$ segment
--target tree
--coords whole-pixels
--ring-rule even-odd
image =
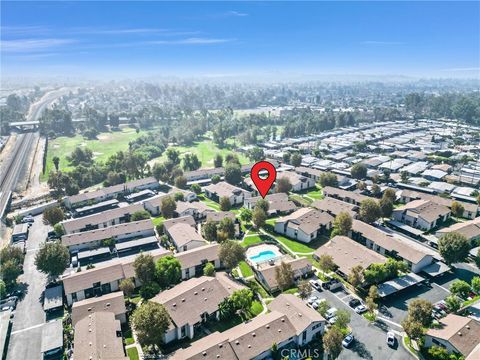
[[[477,254],[474,260],[477,267],[478,268],[480,269],[480,249],[478,249]]]
[[[220,207],[221,211],[229,211],[231,209],[231,205],[230,201],[228,197],[223,196],[223,197],[220,198]]]
[[[160,223],[155,226],[155,227],[157,234],[160,236],[164,234],[164,226],[163,222]]]
[[[345,212],[341,212],[335,217],[333,225],[335,230],[335,234],[337,235],[348,236],[352,226],[352,218],[349,213]]]
[[[24,260],[24,256],[25,257],[21,248],[15,246],[9,245],[1,249],[0,254],[0,264],[3,262],[10,260],[11,261],[15,264],[19,265],[23,264]]]
[[[230,297],[235,309],[239,311],[245,315],[247,315],[252,305],[253,299],[253,293],[250,289],[246,288],[244,289],[234,291]]]
[[[462,234],[454,232],[450,232],[441,237],[438,243],[439,247],[439,252],[448,266],[454,263],[463,262],[467,258],[470,249],[470,245],[468,239]]]
[[[226,164],[225,171],[225,181],[233,185],[238,185],[242,180],[242,174],[240,165],[236,163],[230,162]]]
[[[140,210],[142,211],[138,211],[132,214],[130,220],[133,221],[138,221],[143,220],[150,219],[150,214],[149,212],[145,210]]]
[[[407,316],[408,317],[404,319],[401,324],[403,328],[407,334],[411,339],[418,339],[422,337],[423,335],[423,328],[421,323]]]
[[[200,185],[196,184],[192,184],[190,188],[190,190],[194,192],[194,193],[198,195],[199,194],[202,192]]]
[[[406,171],[401,171],[400,175],[402,183],[409,183],[409,178],[410,176],[408,172]]]
[[[263,210],[266,213],[268,213],[269,209],[269,202],[265,199],[262,198],[257,201],[254,207],[256,209],[258,208]]]
[[[429,353],[431,359],[440,360],[454,360],[458,358],[454,357],[456,358],[451,357],[447,349],[443,347],[434,345],[428,349],[428,355]]]
[[[252,216],[252,221],[257,229],[258,229],[264,226],[266,222],[267,216],[267,214],[260,208],[255,208],[255,209]]]
[[[203,224],[201,228],[203,236],[207,241],[212,242],[217,240],[217,223],[213,221],[209,220],[207,222]]]
[[[413,321],[418,322],[423,326],[427,327],[431,324],[432,320],[432,314],[433,306],[431,302],[423,299],[413,299],[408,306],[408,315]]]
[[[150,254],[140,253],[135,259],[133,264],[134,272],[135,270],[135,275],[142,284],[146,284],[150,282],[154,281],[156,269],[154,259]]]
[[[333,327],[329,329],[323,337],[323,344],[325,351],[329,354],[330,358],[334,359],[338,358],[338,357],[343,349],[342,342],[344,337],[341,331],[337,327]]]
[[[184,201],[184,194],[181,192],[176,192],[174,195],[174,199],[176,202],[179,201]]]
[[[338,187],[338,180],[336,175],[330,172],[325,172],[321,174],[319,180],[321,186],[324,187],[329,186],[334,187]]]
[[[213,264],[209,262],[204,266],[203,271],[203,275],[212,277],[215,276],[215,268]]]
[[[92,164],[93,162],[93,151],[87,148],[82,148],[78,145],[68,157],[67,155],[67,160],[69,161],[72,166],[76,166],[81,165],[88,166]]]
[[[55,278],[63,273],[69,265],[70,259],[70,254],[66,246],[65,246],[59,242],[51,242],[47,243],[43,243],[40,248],[35,257],[35,264],[38,270],[49,275],[50,276]]]
[[[383,198],[388,199],[393,203],[396,201],[396,194],[395,190],[391,188],[388,188],[384,191]]]
[[[472,290],[476,293],[480,293],[480,277],[478,276],[476,276],[472,278],[471,283]]]
[[[57,236],[62,237],[60,236],[64,235],[64,229],[62,225],[63,224],[58,223],[53,227],[55,232]]]
[[[298,290],[300,297],[300,298],[304,299],[308,298],[312,291],[312,287],[309,281],[305,280],[303,280],[299,282],[298,286]]]
[[[382,197],[382,198],[379,202],[380,209],[381,213],[381,216],[385,218],[390,218],[393,212],[393,208],[394,208],[393,204],[390,198],[386,197]]]
[[[378,197],[381,193],[381,189],[377,184],[373,184],[371,187],[371,192],[374,197]]]
[[[212,184],[216,184],[220,182],[221,181],[221,177],[218,175],[214,175],[213,177],[212,175],[211,181],[212,179]]]
[[[202,163],[201,162],[198,158],[196,154],[185,153],[183,160],[183,169],[186,171],[192,171],[196,170],[200,168]]]
[[[22,269],[20,264],[18,264],[11,260],[2,260],[2,262],[0,268],[0,274],[7,287],[9,287],[15,284],[18,277],[22,272]]]
[[[356,179],[360,180],[365,178],[367,174],[367,167],[365,164],[361,163],[357,163],[353,165],[351,169],[351,176]]]
[[[452,214],[456,217],[462,217],[465,209],[463,205],[457,201],[453,201],[451,204],[451,210]]]
[[[251,161],[256,162],[263,160],[265,157],[263,149],[259,147],[255,147],[247,151],[247,156]]]
[[[337,327],[340,329],[348,328],[347,327],[351,319],[350,313],[348,311],[344,310],[338,310],[335,316],[336,316],[337,319],[335,323],[335,326],[339,326]]]
[[[215,168],[219,168],[222,167],[223,163],[223,156],[222,158],[221,154],[216,154],[213,161],[214,162],[214,166]]]
[[[294,285],[294,272],[292,267],[291,264],[282,261],[280,265],[281,266],[276,267],[275,270],[275,278],[276,278],[279,289],[283,291],[290,288]]]
[[[0,299],[3,299],[6,295],[6,286],[4,281],[0,279]]]
[[[375,310],[379,307],[378,306],[376,302],[378,298],[378,289],[375,285],[371,285],[373,286],[370,286],[368,295],[365,303],[368,310],[371,314],[375,314]]]
[[[226,217],[219,222],[218,227],[218,231],[220,231],[226,233],[228,239],[231,239],[235,237],[235,225],[232,219],[227,217]]]
[[[152,346],[150,345],[158,346],[162,343],[164,334],[168,328],[170,323],[169,316],[164,306],[158,303],[148,301],[135,310],[132,316],[132,324],[138,339],[142,346]]]
[[[135,285],[132,279],[128,278],[122,280],[119,285],[120,290],[122,290],[125,295],[125,296],[130,297],[132,294],[135,288]]]
[[[242,222],[247,223],[251,221],[253,216],[252,211],[249,209],[242,207],[240,210],[240,212],[239,217]]]
[[[333,257],[329,255],[325,254],[321,254],[318,260],[318,261],[320,269],[324,272],[330,272],[334,270],[336,266],[333,260]]]
[[[174,183],[177,188],[182,189],[186,189],[187,185],[187,178],[184,176],[178,176],[174,179]]]
[[[56,171],[58,172],[59,170],[59,164],[60,160],[58,156],[54,156],[52,159],[52,161],[54,165]]]
[[[180,152],[177,150],[173,148],[168,148],[166,152],[166,155],[168,159],[169,160],[175,165],[181,164],[180,163]]]
[[[302,157],[300,153],[293,153],[290,158],[290,164],[295,167],[299,167],[300,166],[302,161]]]
[[[163,217],[167,219],[171,218],[174,216],[174,212],[176,209],[176,205],[175,200],[170,196],[168,196],[162,199],[161,208],[161,212]]]
[[[245,260],[245,250],[240,244],[235,241],[231,240],[227,240],[220,245],[219,254],[219,258],[221,262],[226,268],[230,270],[237,266],[241,261]]]
[[[160,285],[156,282],[155,281],[151,281],[143,284],[142,285],[139,292],[141,297],[145,300],[148,300],[152,298],[158,294],[161,290],[161,289]]]
[[[163,288],[179,283],[181,279],[181,265],[178,259],[171,255],[167,255],[169,256],[164,256],[157,260],[155,267],[155,278],[159,285]]]
[[[451,295],[446,298],[445,299],[445,304],[449,312],[455,312],[459,310],[461,306],[461,302],[458,297],[454,295]]]
[[[363,282],[364,280],[363,273],[364,269],[361,265],[357,265],[351,269],[351,271],[348,277],[348,280],[351,285],[355,287],[359,287]]]
[[[469,293],[471,289],[470,285],[465,281],[461,280],[456,280],[451,284],[450,288],[450,292],[454,295],[457,295],[465,299],[467,298]]]
[[[360,207],[360,212],[359,210],[360,217],[363,221],[370,224],[378,220],[381,215],[381,211],[380,207],[376,201],[372,199],[366,199],[361,202]]]
[[[292,189],[292,185],[290,181],[287,177],[280,177],[277,181],[276,187],[275,190],[278,193],[288,193]]]

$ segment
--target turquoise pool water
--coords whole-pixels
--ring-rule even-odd
[[[268,261],[269,260],[276,257],[277,255],[274,251],[270,250],[264,250],[266,251],[262,251],[256,255],[250,257],[250,260],[257,263],[260,262]]]

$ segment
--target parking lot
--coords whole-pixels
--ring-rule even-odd
[[[382,359],[403,360],[413,358],[407,350],[399,343],[401,337],[397,334],[397,343],[395,347],[391,348],[386,344],[386,333],[392,329],[397,331],[401,330],[381,320],[376,322],[375,324],[371,323],[361,315],[357,314],[347,303],[353,297],[347,290],[341,290],[334,292],[327,290],[320,292],[315,290],[311,293],[320,299],[324,298],[331,307],[347,310],[351,315],[351,320],[350,324],[355,340],[354,344],[349,348],[343,350],[339,358],[344,360],[357,359]]]

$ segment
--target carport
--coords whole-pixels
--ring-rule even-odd
[[[59,308],[63,307],[63,302],[62,287],[63,286],[59,285],[58,286],[50,287],[45,289],[44,302],[44,311],[47,312],[53,311]]]
[[[451,270],[449,266],[442,262],[438,261],[431,264],[425,267],[420,271],[424,273],[428,276],[432,278],[442,275]]]
[[[426,279],[412,272],[411,273],[383,283],[378,286],[378,294],[380,298],[384,298],[388,296],[420,283]]]
[[[64,347],[63,338],[63,328],[62,319],[48,322],[43,326],[42,333],[42,341],[41,352],[43,353],[43,357],[47,358],[53,355],[63,352],[63,345]]]

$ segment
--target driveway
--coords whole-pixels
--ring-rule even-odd
[[[19,287],[26,289],[23,298],[19,300],[15,313],[13,324],[7,355],[7,360],[27,359],[30,360],[42,359],[42,355],[40,351],[42,339],[42,328],[45,321],[45,314],[43,310],[42,298],[46,283],[46,275],[37,271],[34,263],[35,255],[40,245],[45,239],[50,228],[42,223],[42,215],[35,216],[35,221],[30,230],[29,237],[27,241],[27,251],[24,263],[24,272],[19,278]]]
[[[397,334],[397,344],[395,348],[388,347],[386,343],[386,332],[392,329],[400,332],[401,329],[382,321],[378,321],[374,324],[370,322],[362,316],[354,312],[354,310],[348,306],[348,301],[353,297],[346,291],[340,291],[333,293],[327,290],[320,292],[314,290],[313,294],[321,298],[325,298],[330,306],[339,309],[344,309],[350,312],[351,316],[351,320],[350,324],[354,336],[356,340],[353,346],[348,349],[344,348],[338,359],[350,360],[351,359],[365,359],[400,360],[413,359],[409,352],[403,348],[399,341],[401,342],[401,337]]]

